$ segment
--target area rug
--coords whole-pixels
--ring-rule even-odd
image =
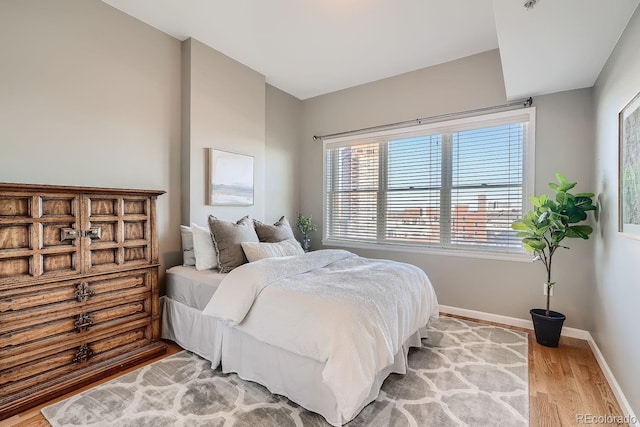
[[[441,317],[430,322],[428,335],[421,348],[412,349],[408,355],[409,369],[406,375],[392,374],[384,383],[378,398],[366,407],[348,426],[501,426],[529,426],[527,334],[449,317]],[[225,426],[324,427],[328,425],[322,417],[300,407],[284,397],[272,394],[265,388],[255,383],[243,380],[234,374],[222,374],[220,370],[211,370],[209,362],[192,353],[183,351],[43,409],[42,413],[53,426]]]

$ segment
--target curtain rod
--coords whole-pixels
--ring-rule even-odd
[[[376,130],[386,130],[409,125],[418,125],[427,123],[442,119],[455,117],[459,118],[471,116],[481,112],[500,110],[504,110],[522,105],[524,108],[532,106],[533,102],[532,96],[527,98],[514,101],[501,105],[481,108],[462,112],[450,113],[423,118],[416,119],[369,127],[353,130],[317,136],[313,136],[313,141],[321,141],[327,138],[331,138],[350,135],[355,135]]]

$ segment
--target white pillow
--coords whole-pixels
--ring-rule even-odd
[[[196,260],[194,250],[193,233],[190,227],[182,225],[180,225],[183,259],[183,266],[193,266],[196,264]]]
[[[218,264],[217,257],[212,238],[208,227],[203,227],[193,223],[191,225],[191,229],[193,233],[193,244],[195,256],[195,264],[196,270],[207,270],[217,268]]]
[[[279,257],[303,254],[305,253],[299,243],[294,239],[287,239],[277,243],[255,242],[246,242],[240,243],[249,262],[257,261],[264,258]]]

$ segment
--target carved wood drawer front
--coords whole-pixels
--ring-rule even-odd
[[[80,280],[39,285],[43,290],[29,293],[27,288],[0,291],[0,376],[5,369],[59,352],[63,348],[74,346],[79,342],[121,324],[139,320],[147,324],[151,323],[153,312],[153,298],[151,286],[158,272],[154,269],[104,275],[84,281]]]
[[[75,371],[89,367],[94,364],[106,361],[141,348],[150,344],[152,340],[151,327],[147,319],[143,321],[135,321],[113,327],[101,333],[90,334],[84,339],[79,339],[51,354],[27,361],[22,358],[21,363],[0,371],[0,405],[4,398],[13,398],[19,393],[44,382],[64,379],[65,376],[73,375]]]
[[[141,266],[150,264],[152,260],[152,229],[150,202],[148,198],[135,196],[119,197],[95,195],[85,198],[84,207],[87,213],[84,218],[83,229],[98,229],[102,232],[100,239],[91,239],[87,242],[86,251],[86,270],[92,272],[108,271],[128,266]]]
[[[78,240],[61,240],[61,229],[80,230],[80,196],[72,194],[40,194],[13,192],[0,194],[0,284],[15,284],[41,278],[70,276],[81,272],[80,253],[82,243]]]
[[[107,301],[119,301],[151,290],[151,275],[155,271],[147,269],[130,272],[113,274],[62,282],[55,282],[28,287],[0,289],[0,328],[10,326],[4,322],[10,320],[13,328],[22,319],[30,318],[31,325],[36,321],[46,322],[55,317],[54,313],[62,311],[66,312],[83,310],[86,305],[96,304]],[[32,309],[23,313],[11,313]]]
[[[0,335],[0,372],[13,366],[53,355],[65,348],[74,347],[86,340],[110,330],[117,326],[131,322],[140,321],[148,323],[151,315],[151,298],[149,293],[139,296],[138,300],[133,299],[118,305],[106,308],[94,309],[53,321],[41,324],[35,327],[28,327],[11,331]]]

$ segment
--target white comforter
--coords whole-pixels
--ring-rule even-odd
[[[370,392],[376,374],[392,363],[404,342],[438,312],[436,296],[429,280],[422,270],[412,265],[384,260],[365,259],[343,250],[321,250],[297,256],[265,259],[244,265],[232,271],[222,282],[203,312],[223,320],[259,340],[324,363],[323,380],[334,393],[341,415],[347,420],[351,419]]]

